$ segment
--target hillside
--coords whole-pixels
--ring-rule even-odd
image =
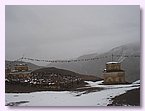
[[[6,81],[5,86],[5,92],[10,93],[22,93],[40,91],[52,91],[57,90],[55,91],[72,90],[76,90],[77,88],[84,87],[87,83],[84,81],[96,81],[101,80],[101,79],[95,76],[89,75],[84,75],[80,74],[70,71],[62,69],[60,69],[53,67],[50,67],[46,68],[41,68],[31,72],[31,74],[30,78],[23,82],[22,80],[20,81],[18,80],[21,80],[17,78],[17,81],[13,81],[12,79],[9,79],[9,81]]]
[[[111,61],[112,61],[112,54],[117,55],[130,55],[128,56],[135,55],[140,55],[140,45],[136,43],[131,43],[133,44],[129,44],[113,48],[113,49],[105,53],[97,55],[99,54],[96,53],[96,56],[93,55],[93,57],[95,57],[102,58],[93,61],[78,62],[66,63],[52,63],[47,65],[50,67],[54,67],[61,68],[73,71],[75,72],[84,74],[89,75],[95,75],[99,77],[103,76],[102,75],[102,71],[106,68],[105,67],[106,62]],[[140,77],[140,58],[138,57],[130,57],[124,58],[120,56],[121,57],[113,57],[113,61],[118,61],[122,63],[122,70],[123,68],[126,72],[126,79],[128,82],[132,82],[138,80]],[[89,53],[87,56],[87,57],[85,55],[78,58],[78,59],[83,58],[88,58],[89,57]],[[103,58],[105,56],[107,56],[107,58]],[[91,59],[92,55],[92,53],[90,56]]]
[[[78,77],[82,79],[83,81],[88,80],[94,81],[101,80],[99,77],[92,75],[85,75],[73,72],[73,71],[66,70],[64,69],[60,69],[53,67],[44,67],[46,68],[42,68],[32,71],[32,74],[36,74],[41,75],[42,74],[49,75],[53,74],[54,76],[58,75],[61,76],[65,76],[65,77],[69,76],[74,77]]]

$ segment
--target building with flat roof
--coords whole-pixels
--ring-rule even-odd
[[[125,78],[125,71],[121,69],[121,63],[117,62],[107,62],[106,64],[106,68],[103,73],[104,83],[105,84],[121,84],[126,83]]]
[[[28,64],[17,64],[19,65],[15,65],[14,70],[11,70],[11,73],[10,71],[6,78],[11,81],[16,81],[19,82],[17,81],[22,82],[29,80],[30,80],[31,76],[31,71],[30,71],[28,66],[26,65]]]

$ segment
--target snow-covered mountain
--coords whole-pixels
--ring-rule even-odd
[[[69,70],[83,74],[92,75],[98,75],[96,76],[101,77],[102,75],[102,71],[104,70],[106,62],[111,61],[112,61],[112,54],[115,55],[123,55],[118,57],[114,56],[113,59],[113,61],[117,61],[122,63],[122,69],[124,69],[126,73],[126,79],[128,82],[132,82],[136,80],[140,79],[140,57],[122,57],[125,55],[131,56],[136,55],[140,55],[140,44],[138,43],[130,43],[132,44],[128,44],[116,47],[109,51],[105,53],[101,54],[96,53],[88,55],[83,55],[77,58],[78,59],[83,59],[97,57],[102,59],[99,59],[91,61],[80,62],[62,63],[54,63],[48,64],[48,66],[60,68]],[[107,58],[102,58],[105,56],[107,56]]]

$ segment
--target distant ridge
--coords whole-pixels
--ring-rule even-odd
[[[106,62],[108,62],[112,60],[111,57],[112,54],[117,55],[130,55],[128,56],[135,55],[140,55],[140,44],[138,43],[132,43],[128,44],[116,47],[109,51],[105,53],[99,54],[99,55],[96,53],[88,55],[83,55],[77,58],[79,59],[92,57],[93,54],[93,57],[97,57],[110,56],[110,58],[104,58],[92,61],[81,62],[71,63],[51,63],[46,66],[53,67],[55,67],[70,70],[79,73],[85,74],[88,75],[95,75],[99,77],[102,77],[102,71],[104,70]],[[133,82],[139,79],[140,79],[140,57],[132,58],[134,57],[130,57],[122,59],[122,69],[124,69],[126,73],[126,78],[127,82]],[[121,60],[121,57],[113,57],[113,61]]]

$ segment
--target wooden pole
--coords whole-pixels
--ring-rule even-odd
[[[113,61],[113,53],[112,55],[112,63]]]

